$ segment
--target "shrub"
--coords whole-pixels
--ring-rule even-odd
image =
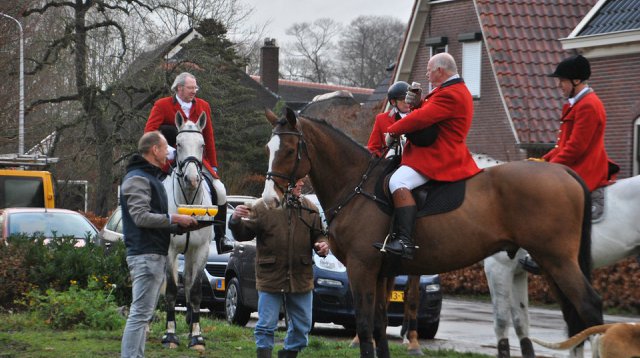
[[[55,329],[91,328],[102,330],[115,330],[123,327],[124,319],[118,312],[112,293],[115,284],[110,291],[106,291],[100,279],[94,277],[89,281],[87,289],[80,288],[75,281],[70,282],[69,290],[61,292],[49,289],[43,294],[37,290],[30,291],[26,296],[25,305],[31,309],[50,326]]]

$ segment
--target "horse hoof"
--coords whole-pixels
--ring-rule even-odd
[[[163,347],[171,349],[176,349],[179,345],[179,341],[178,336],[174,333],[165,333],[162,338],[162,343]]]
[[[499,340],[498,345],[498,358],[510,358],[510,347],[508,339],[504,338]]]
[[[535,358],[535,354],[533,346],[531,340],[528,338],[523,338],[520,342],[521,349],[522,355],[523,358]]]
[[[190,339],[189,348],[197,351],[201,352],[205,351],[205,342],[204,337],[200,336],[202,335],[198,335],[196,336],[190,336]]]

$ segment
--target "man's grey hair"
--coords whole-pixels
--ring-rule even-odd
[[[142,155],[148,154],[153,146],[159,145],[165,140],[163,135],[159,131],[151,131],[146,133],[139,139],[138,146],[138,152]]]
[[[174,93],[178,92],[177,91],[177,87],[180,86],[184,86],[185,83],[187,78],[194,78],[195,80],[195,76],[187,72],[181,72],[175,79],[171,87],[171,91]]]
[[[454,74],[458,74],[457,66],[454,58],[450,54],[445,52],[446,53],[440,53],[435,55],[431,58],[432,64],[432,68],[442,68],[449,73]]]

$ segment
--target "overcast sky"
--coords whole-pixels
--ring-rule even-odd
[[[366,1],[358,0],[240,0],[255,10],[249,22],[253,24],[263,24],[270,21],[264,36],[276,38],[279,43],[291,41],[285,34],[285,30],[294,23],[311,22],[317,19],[328,17],[346,26],[354,19],[360,16],[374,15],[379,16],[389,15],[405,23],[408,22],[414,0],[370,0]]]

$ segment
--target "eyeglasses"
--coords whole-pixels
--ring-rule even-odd
[[[200,87],[198,86],[183,86],[185,85],[181,86],[187,90],[192,91],[197,91],[195,92],[199,91]]]

